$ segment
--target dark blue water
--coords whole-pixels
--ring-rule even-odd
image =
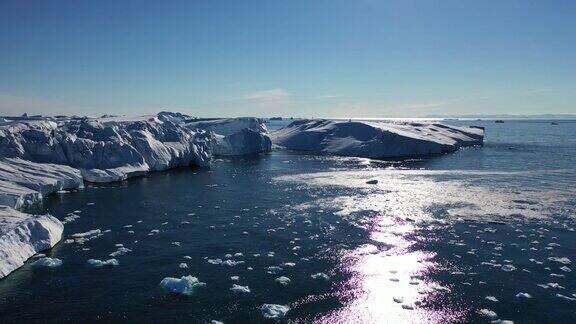
[[[182,322],[205,323],[216,320],[228,323],[266,322],[259,307],[266,303],[288,305],[290,309],[282,321],[354,323],[413,322],[490,322],[487,311],[497,313],[495,318],[523,323],[576,322],[576,242],[574,217],[576,208],[576,123],[566,121],[554,126],[547,121],[492,123],[493,122],[454,122],[486,126],[486,145],[481,148],[470,148],[448,155],[408,161],[385,161],[310,155],[280,151],[247,158],[216,160],[211,170],[178,169],[107,185],[89,185],[78,191],[49,197],[42,208],[61,219],[73,212],[81,217],[66,225],[64,241],[74,234],[99,228],[105,234],[83,244],[62,242],[46,254],[64,260],[61,267],[49,269],[26,265],[0,282],[0,322],[78,322],[82,321],[131,322]],[[207,284],[188,296],[167,293],[158,285],[164,277],[178,277],[192,275]],[[87,259],[108,259],[119,243],[133,251],[116,257],[121,265],[113,268],[89,268]],[[245,262],[230,266],[207,262],[216,258]],[[251,292],[244,294],[229,291],[233,284],[248,286]],[[285,287],[274,280],[283,275],[291,281]],[[318,273],[329,275],[329,280],[311,278]],[[379,179],[378,185],[365,184],[368,179]],[[558,263],[565,256],[571,263]],[[178,267],[183,261],[189,268]]]

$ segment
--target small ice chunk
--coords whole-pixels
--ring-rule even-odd
[[[197,289],[206,285],[205,283],[201,282],[195,277],[189,275],[187,276],[183,276],[180,278],[165,277],[160,283],[160,286],[164,289],[173,293],[181,294],[186,295],[190,295],[194,294]]]
[[[569,258],[565,257],[549,257],[548,260],[566,265],[570,265],[571,264],[571,260]]]
[[[288,277],[284,276],[282,276],[277,278],[276,277],[275,281],[280,284],[284,286],[287,286],[291,281]]]
[[[230,279],[234,281],[237,281],[241,278],[238,276],[231,276]]]
[[[394,302],[398,303],[400,304],[404,302],[404,298],[400,296],[397,296],[393,297]]]
[[[283,268],[276,266],[269,266],[267,269],[267,273],[272,274],[274,274],[283,270]]]
[[[90,266],[95,267],[112,267],[119,266],[119,264],[118,260],[114,259],[105,260],[105,261],[100,260],[96,259],[91,259],[87,260],[87,262]]]
[[[268,319],[279,319],[285,316],[286,314],[290,309],[290,307],[286,305],[270,304],[265,304],[261,306],[261,310],[263,317],[267,318]]]
[[[242,286],[237,284],[233,284],[230,290],[237,293],[249,293],[251,292],[248,286]]]
[[[492,296],[486,296],[485,299],[493,302],[497,302],[499,301],[496,297]]]
[[[519,293],[515,296],[518,298],[523,298],[528,299],[533,297],[530,294],[522,292]]]
[[[492,320],[494,320],[498,318],[498,317],[497,313],[491,310],[487,309],[481,309],[477,311],[479,314]]]
[[[185,269],[189,268],[187,264],[188,263],[180,263],[179,266],[180,267],[178,268]]]
[[[319,279],[328,280],[331,278],[326,274],[321,272],[321,273],[312,274],[311,277],[314,279]]]
[[[506,264],[502,266],[501,269],[506,272],[510,272],[516,270],[516,267],[510,264]]]
[[[229,259],[224,261],[220,264],[225,265],[231,267],[233,267],[239,264],[243,264],[245,262],[243,261],[237,261]]]
[[[119,247],[116,251],[109,254],[109,256],[114,257],[120,256],[128,253],[132,252],[132,250],[124,247],[122,246],[123,247]]]
[[[39,259],[32,263],[32,266],[39,268],[48,267],[48,268],[52,268],[61,266],[63,262],[59,259],[57,258],[43,257]]]

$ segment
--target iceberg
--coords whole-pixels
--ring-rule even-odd
[[[450,126],[438,123],[391,122],[344,121],[317,119],[306,119],[295,121],[271,134],[273,143],[281,147],[293,150],[335,154],[336,155],[372,158],[402,158],[446,153],[455,151],[461,147],[479,145],[483,145],[484,129],[479,127],[462,127]]]
[[[213,155],[241,155],[271,151],[271,140],[262,120],[255,118],[236,118],[201,120],[179,113],[161,112],[157,114],[131,118],[112,116],[92,117],[62,116],[55,117],[37,116],[6,117],[0,118],[0,205],[3,209],[0,213],[0,248],[0,279],[19,266],[39,248],[47,249],[60,240],[63,225],[50,215],[41,216],[24,214],[14,211],[42,202],[44,196],[56,192],[83,187],[83,182],[106,182],[121,181],[131,177],[143,175],[150,171],[159,171],[182,166],[208,167]],[[28,233],[12,227],[12,222],[27,226],[33,226],[35,231],[41,232],[42,226],[52,230],[39,239],[50,241],[51,245],[37,245],[39,232]],[[102,234],[89,233],[99,235],[73,236],[73,242],[83,243]],[[111,254],[112,257],[128,252],[120,250]]]
[[[257,118],[245,117],[243,118],[236,118],[209,120],[189,123],[187,127],[191,129],[201,129],[213,132],[214,136],[212,144],[213,154],[219,156],[235,156],[252,154],[271,151],[272,143],[265,124]]]
[[[6,206],[0,206],[0,279],[6,276],[14,270],[23,265],[26,260],[41,251],[46,250],[51,248],[61,240],[63,229],[62,223],[57,219],[49,215],[33,215],[23,213]]]

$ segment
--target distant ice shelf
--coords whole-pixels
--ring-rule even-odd
[[[396,122],[341,121],[316,119],[310,120],[296,120],[283,128],[272,133],[272,139],[274,144],[288,149],[321,153],[328,153],[337,155],[373,158],[401,158],[454,152],[461,147],[479,145],[483,145],[484,129],[477,127],[458,127],[435,123]]]

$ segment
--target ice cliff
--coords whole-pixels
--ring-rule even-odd
[[[482,128],[474,127],[458,127],[435,123],[397,122],[338,121],[332,120],[297,120],[283,128],[272,133],[273,142],[278,145],[290,149],[304,151],[328,153],[337,155],[376,158],[393,158],[410,157],[444,153],[456,151],[460,147],[479,145],[483,143],[484,132]]]
[[[0,279],[21,265],[24,261],[40,250],[50,248],[60,240],[63,226],[57,219],[48,215],[38,216],[15,211],[40,202],[44,196],[57,191],[82,187],[83,181],[98,182],[119,181],[151,171],[159,171],[181,166],[208,166],[213,155],[242,155],[271,151],[271,141],[266,128],[260,120],[255,118],[240,118],[201,120],[179,113],[162,112],[157,114],[132,118],[108,116],[98,118],[80,117],[57,117],[29,116],[0,118]]]

